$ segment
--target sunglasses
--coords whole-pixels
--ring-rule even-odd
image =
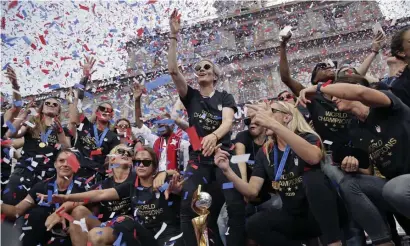
[[[125,129],[129,128],[129,125],[124,125],[120,124],[122,125],[117,125],[116,128]]]
[[[117,149],[116,153],[125,157],[132,157],[132,152],[128,150],[122,149]]]
[[[202,66],[198,64],[199,65],[196,65],[194,69],[196,70],[194,71],[200,71],[203,67],[205,70],[209,70],[212,66],[209,64],[205,64],[202,68]]]
[[[247,118],[243,118],[245,119],[243,120],[245,125],[248,126],[251,124],[251,118],[249,117],[245,117]]]
[[[98,106],[98,110],[104,112],[108,112],[109,113],[113,112],[113,109],[111,108],[106,107],[102,106]]]
[[[284,96],[280,96],[278,99],[279,101],[283,101],[291,99],[294,99],[293,95],[289,94],[288,94]]]
[[[278,113],[289,114],[289,113],[276,109],[273,108],[271,109],[273,113]]]
[[[134,160],[134,166],[140,166],[141,164],[142,163],[144,167],[150,167],[148,166],[152,165],[152,160]]]
[[[46,101],[44,104],[49,107],[53,106],[51,107],[57,107],[60,105],[58,103]]]

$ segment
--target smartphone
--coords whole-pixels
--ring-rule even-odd
[[[280,31],[279,35],[279,39],[282,40],[283,37],[287,37],[292,35],[292,31],[291,33],[292,27],[290,26],[286,26]]]

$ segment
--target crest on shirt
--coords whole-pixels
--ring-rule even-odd
[[[295,156],[294,158],[294,162],[295,166],[298,166],[298,157]]]
[[[219,105],[217,106],[219,111],[222,111],[222,105],[221,104],[217,104]]]
[[[381,131],[381,127],[378,125],[376,125],[375,128],[378,133],[382,132]]]

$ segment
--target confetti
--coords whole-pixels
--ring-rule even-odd
[[[247,162],[249,160],[250,154],[245,154],[241,155],[236,155],[232,156],[230,161],[232,162],[230,163],[235,163],[235,164],[243,162]]]

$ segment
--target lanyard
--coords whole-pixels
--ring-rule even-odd
[[[103,134],[102,132],[101,136],[98,136],[98,132],[97,127],[94,123],[93,129],[94,127],[94,137],[96,141],[97,147],[99,148],[101,147],[105,137],[109,129],[108,128],[108,127],[104,129]]]
[[[46,133],[41,132],[40,134],[40,138],[43,143],[47,143],[48,142],[48,138],[52,131],[52,130],[53,129],[49,128]]]
[[[274,174],[273,172],[274,177],[274,181],[279,181],[280,178],[283,172],[284,167],[290,151],[290,146],[288,145],[286,145],[286,147],[280,162],[279,167],[278,166],[278,149],[277,145],[274,145]]]
[[[71,194],[72,189],[74,184],[73,180],[68,187],[66,194],[67,195]],[[53,187],[54,185],[54,194],[58,194],[57,180],[55,180]],[[57,209],[61,206],[59,205],[61,204],[57,203],[56,202],[55,206]]]

